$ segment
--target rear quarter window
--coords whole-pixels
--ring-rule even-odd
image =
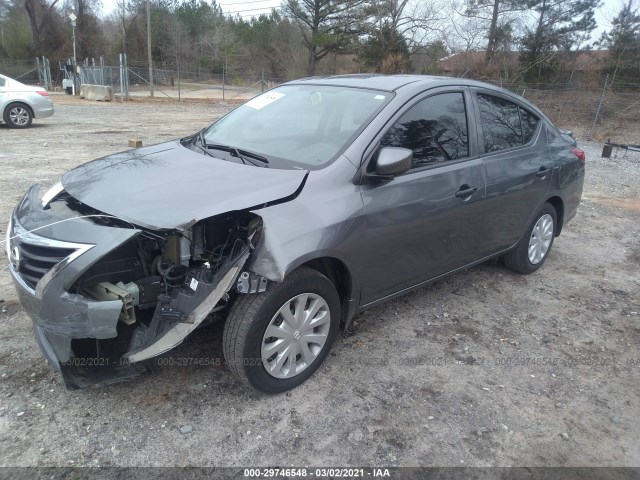
[[[529,143],[532,139],[536,131],[539,120],[537,117],[525,109],[520,107],[520,115],[521,119],[522,129],[523,144]]]

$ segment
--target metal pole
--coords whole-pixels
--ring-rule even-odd
[[[123,53],[119,54],[120,68],[120,89],[122,101],[124,102],[125,98],[124,97],[124,91],[123,76],[124,78],[123,71]]]
[[[264,68],[262,68],[261,71],[261,92],[264,92],[265,81],[264,78]]]
[[[72,23],[73,46],[73,50],[72,81],[72,93],[74,97],[75,95],[76,73],[76,68],[77,70],[76,63],[76,22],[75,19]]]
[[[608,81],[609,75],[607,72],[605,80],[600,97],[599,101],[592,124],[591,128],[587,136],[587,140],[591,140],[593,131],[594,131],[600,114],[601,109],[604,99]]]
[[[148,52],[149,74],[149,80],[150,96],[153,97],[154,95],[154,89],[153,70],[152,63],[151,40],[151,26],[150,5],[150,1],[148,0],[146,1],[147,17],[147,42]]]
[[[226,61],[224,66],[223,64],[222,71],[222,92],[223,100],[225,100],[225,81],[226,65]]]
[[[126,52],[126,0],[123,0],[122,7],[122,23],[123,41],[123,45],[122,50],[123,48],[123,53]]]
[[[52,83],[50,71],[49,61],[46,57],[42,57],[43,62],[43,66],[44,72],[43,71],[45,82],[45,89],[50,91],[52,87]]]
[[[125,92],[126,99],[128,102],[129,96],[129,77],[128,64],[127,55],[125,52],[123,55],[124,66],[124,70],[125,78],[124,76]]]

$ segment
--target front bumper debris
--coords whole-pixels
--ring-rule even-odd
[[[95,300],[80,293],[70,293],[78,279],[104,257],[141,234],[142,230],[132,226],[125,228],[101,225],[82,217],[61,218],[42,206],[37,185],[30,189],[12,215],[7,233],[6,248],[10,263],[9,268],[20,302],[33,321],[36,339],[46,359],[63,378],[68,388],[75,388],[130,379],[151,368],[147,360],[178,346],[211,313],[222,300],[227,300],[229,290],[233,287],[250,252],[249,246],[239,241],[235,243],[228,258],[214,270],[206,268],[194,269],[189,275],[187,285],[172,292],[159,295],[149,324],[136,324],[135,329],[118,321],[124,304],[119,300]],[[115,354],[112,345],[116,340],[127,345]]]

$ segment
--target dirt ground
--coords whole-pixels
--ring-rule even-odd
[[[264,396],[241,387],[224,366],[179,366],[183,358],[222,358],[221,324],[202,330],[169,355],[174,364],[127,383],[72,392],[66,390],[39,351],[30,321],[18,303],[7,270],[4,252],[0,257],[0,458],[1,466],[185,466],[640,466],[640,241],[640,153],[609,160],[599,158],[600,144],[586,144],[587,174],[584,197],[577,216],[563,231],[543,268],[531,276],[515,275],[496,263],[481,265],[359,315],[350,330],[339,338],[325,365],[301,387],[278,396]],[[230,109],[225,104],[160,102],[91,103],[55,95],[57,113],[23,132],[0,126],[0,232],[2,238],[11,209],[31,183],[54,184],[67,169],[97,157],[125,149],[129,138],[141,139],[146,146],[195,131]],[[185,435],[179,428],[188,425],[193,429]]]

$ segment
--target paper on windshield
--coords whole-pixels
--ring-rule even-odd
[[[267,92],[256,97],[245,103],[245,105],[257,110],[259,110],[268,105],[285,96],[285,93],[275,92]]]

